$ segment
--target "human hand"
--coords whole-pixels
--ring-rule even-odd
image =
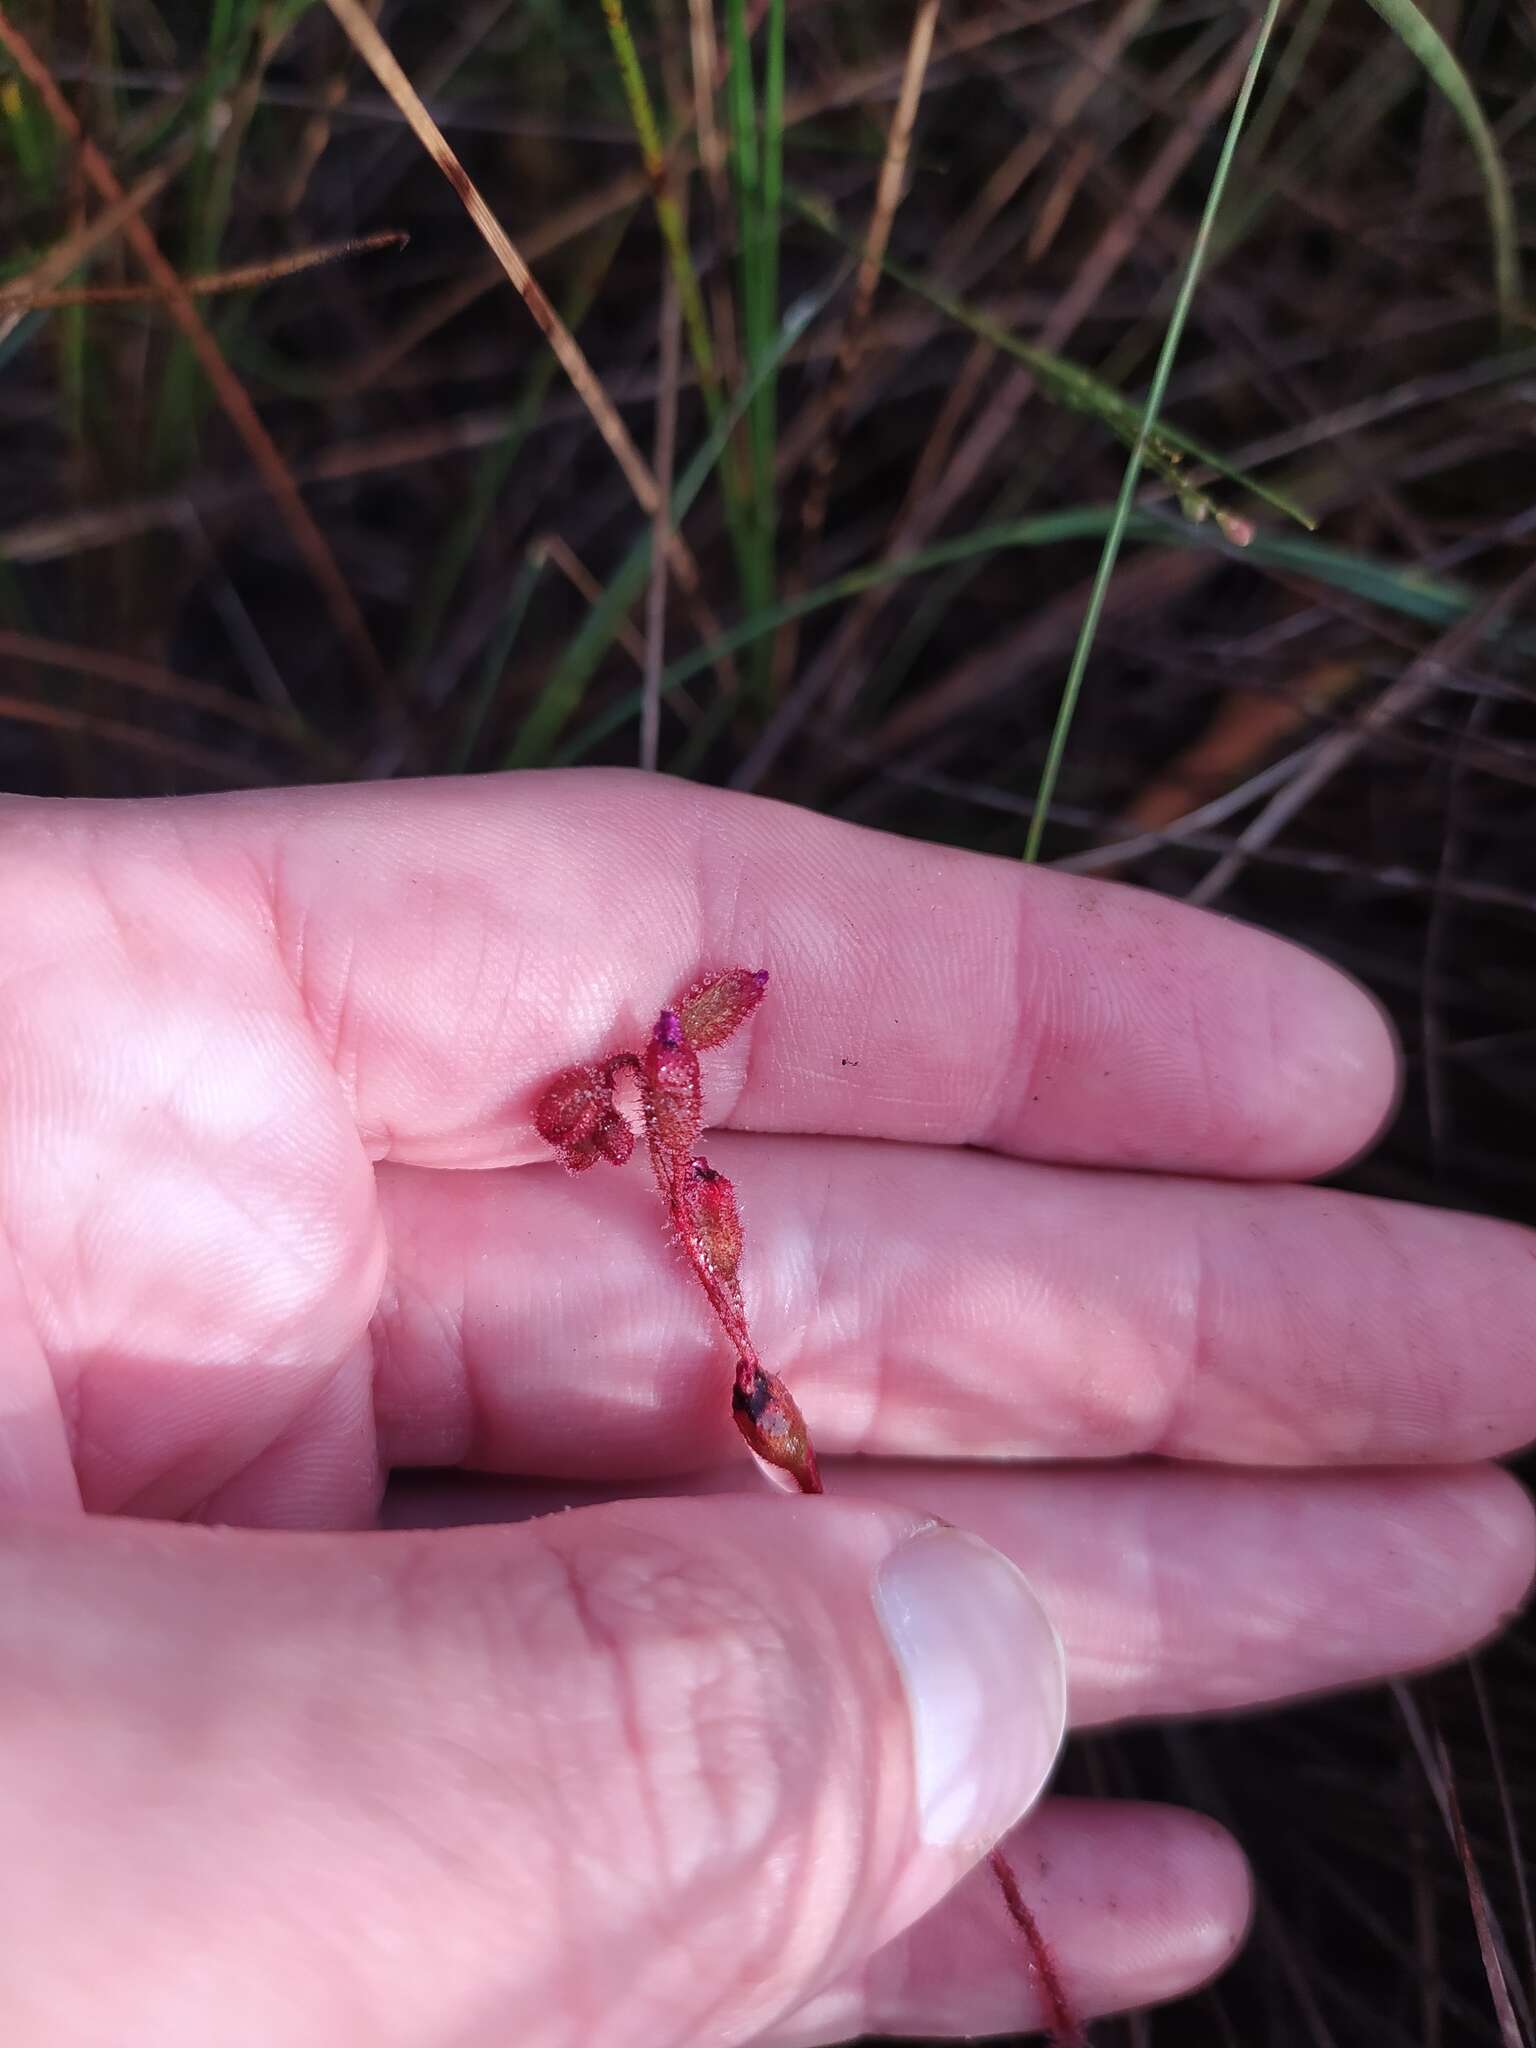
[[[1032,2019],[1015,1935],[975,1858],[1037,1798],[1060,1728],[1060,1633],[1074,1725],[1256,1704],[1445,1659],[1496,1627],[1531,1576],[1532,1514],[1515,1484],[1485,1464],[1533,1433],[1532,1239],[1511,1227],[1292,1186],[1368,1143],[1391,1104],[1394,1054],[1371,1002],[1304,953],[1157,899],[871,834],[781,807],[617,772],[155,803],[0,807],[0,1228],[0,1809],[6,1814],[0,2036],[14,2044],[603,2048],[798,2048],[863,2032],[995,2032]],[[682,1265],[662,1252],[657,1198],[640,1171],[564,1176],[530,1129],[532,1102],[559,1067],[639,1038],[659,1005],[698,971],[742,961],[772,971],[771,999],[704,1065],[710,1146],[741,1192],[753,1331],[807,1411],[833,1497],[767,1497],[731,1425],[731,1360]],[[1208,1821],[1164,1809],[1055,1800],[1010,1832],[1009,1851],[1083,2012],[1170,1996],[1228,1958],[1248,1912],[1241,1856]],[[388,1523],[496,1512],[515,1526],[376,1530],[389,1470],[438,1466],[502,1475],[472,1507],[419,1488],[384,1503]],[[960,1716],[914,1745],[896,1649]],[[933,1529],[936,1513],[1022,1565],[1037,1595],[973,1540]]]

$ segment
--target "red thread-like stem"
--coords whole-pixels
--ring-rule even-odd
[[[1038,1991],[1048,2027],[1056,2048],[1088,2048],[1087,2039],[1068,2005],[1053,1956],[1030,1909],[1020,1891],[1015,1874],[1001,1848],[994,1848],[988,1859],[1008,1909],[1024,1940],[1029,1969]]]

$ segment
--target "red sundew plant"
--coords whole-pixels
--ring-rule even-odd
[[[623,1166],[635,1151],[635,1131],[616,1101],[616,1090],[626,1078],[638,1091],[640,1117],[652,1167],[671,1229],[736,1355],[731,1409],[739,1431],[757,1457],[808,1495],[824,1492],[814,1447],[799,1407],[781,1378],[762,1364],[750,1335],[739,1276],[744,1237],[733,1184],[695,1150],[702,1133],[700,1053],[722,1044],[746,1022],[767,992],[767,971],[734,968],[702,978],[660,1013],[645,1049],[570,1068],[550,1082],[536,1104],[534,1126],[573,1172],[586,1170],[601,1160]],[[1029,1968],[1057,2048],[1087,2048],[1086,2038],[1067,2003],[1055,1962],[1001,1849],[993,1849],[989,1860],[1010,1915],[1023,1937]]]

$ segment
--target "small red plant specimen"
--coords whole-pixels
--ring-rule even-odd
[[[702,1132],[700,1053],[725,1043],[749,1018],[767,992],[767,972],[734,968],[700,979],[659,1015],[646,1047],[566,1070],[549,1083],[535,1107],[534,1126],[573,1172],[586,1170],[602,1160],[622,1166],[635,1151],[635,1132],[615,1097],[626,1080],[637,1090],[640,1119],[653,1170],[672,1231],[736,1355],[731,1412],[751,1451],[809,1495],[824,1491],[804,1416],[781,1378],[762,1364],[748,1329],[740,1280],[743,1232],[733,1184],[695,1150]],[[1065,1998],[1056,1964],[1003,1852],[995,1848],[989,1860],[1009,1912],[1024,1941],[1028,1968],[1057,2048],[1086,2048],[1086,2039]]]
[[[748,1329],[739,1278],[743,1239],[733,1183],[694,1151],[703,1129],[698,1053],[724,1043],[745,1021],[766,993],[767,972],[733,969],[700,980],[659,1016],[643,1052],[618,1052],[600,1064],[571,1068],[551,1082],[535,1107],[535,1127],[575,1172],[604,1159],[622,1165],[634,1151],[634,1132],[615,1102],[615,1089],[626,1074],[638,1082],[640,1113],[654,1175],[675,1236],[737,1356],[732,1411],[745,1441],[766,1463],[788,1474],[804,1493],[822,1492],[816,1458],[799,1408],[780,1378],[763,1367]]]

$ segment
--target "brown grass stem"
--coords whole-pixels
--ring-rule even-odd
[[[325,599],[333,621],[364,677],[380,698],[388,696],[387,676],[365,621],[325,537],[304,502],[287,465],[170,262],[164,257],[151,231],[137,212],[125,209],[122,220],[124,238],[164,298],[170,316],[184,336],[228,418],[244,442]],[[37,93],[59,133],[75,148],[84,176],[108,206],[124,206],[128,196],[104,155],[84,132],[47,66],[0,6],[0,42]]]

